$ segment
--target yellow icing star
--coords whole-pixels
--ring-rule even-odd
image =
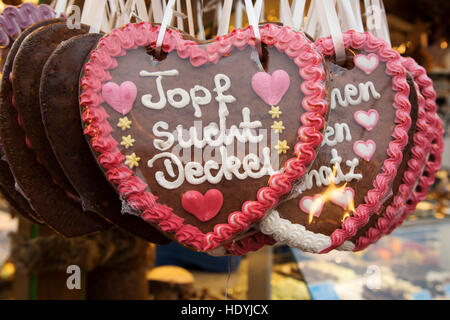
[[[276,133],[280,133],[280,135],[285,128],[283,125],[283,121],[274,121],[274,123],[271,127],[275,132]]]
[[[280,141],[279,139],[277,147],[276,145],[275,148],[276,149],[278,150],[278,154],[286,154],[287,150],[291,149],[290,148],[287,144],[287,142],[286,140]]]
[[[135,141],[136,140],[132,138],[131,135],[127,135],[129,136],[123,136],[122,139],[121,143],[119,143],[127,149],[130,147],[132,147]]]
[[[130,127],[132,123],[127,117],[122,117],[124,118],[120,118],[118,123],[117,126],[121,128],[124,132],[126,129],[130,129]]]
[[[135,153],[130,154],[132,155],[127,155],[126,158],[125,165],[129,166],[130,168],[131,169],[132,169],[139,166],[139,161],[142,159],[139,157],[137,157]]]
[[[272,115],[272,119],[278,118],[276,119],[278,119],[282,113],[279,106],[272,106],[270,111],[268,113]]]

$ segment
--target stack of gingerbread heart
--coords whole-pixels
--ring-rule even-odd
[[[337,62],[332,39],[320,39],[314,43],[303,32],[271,23],[260,25],[257,32],[250,26],[209,41],[199,41],[174,28],[162,29],[160,25],[147,22],[131,23],[106,35],[88,33],[89,27],[69,28],[65,20],[51,19],[27,27],[15,40],[6,58],[1,85],[0,132],[7,163],[12,173],[9,192],[26,200],[27,209],[20,212],[66,236],[81,235],[117,226],[151,242],[164,243],[172,239],[191,249],[217,255],[232,254],[239,255],[277,242],[313,252],[326,252],[333,249],[360,250],[397,227],[424,197],[441,163],[443,125],[436,115],[435,93],[426,72],[411,59],[404,59],[385,42],[368,33],[348,32],[343,35],[347,59]]]

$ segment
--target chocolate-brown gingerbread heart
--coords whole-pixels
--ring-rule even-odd
[[[35,153],[26,142],[27,138],[21,123],[22,114],[19,114],[15,106],[16,94],[13,102],[13,87],[9,77],[2,77],[0,115],[1,122],[0,127],[0,132],[7,158],[12,172],[21,191],[26,197],[32,207],[43,221],[53,229],[67,236],[75,236],[106,229],[112,226],[94,213],[83,211],[80,203],[68,196],[67,192],[58,186],[44,166],[39,163]],[[33,73],[35,78],[30,79],[30,73],[25,70],[22,79],[13,73],[11,77],[16,86],[15,91],[23,95],[21,99],[34,97],[38,91],[41,73],[34,70],[38,65],[43,66],[46,58],[45,53],[51,54],[46,50],[40,50],[50,44],[44,39],[40,42],[30,41],[36,39],[34,35],[42,35],[44,28],[52,28],[49,30],[59,30],[67,26],[61,22],[38,28],[23,38],[19,37],[20,42],[15,42],[9,54],[3,70],[3,74],[12,74],[13,66],[19,64],[19,60],[15,59],[20,50],[29,50],[21,46],[29,39],[28,45],[36,49],[31,51],[29,56],[22,56],[20,63],[28,63],[27,58],[33,57],[33,62],[40,58],[44,60],[29,68]],[[33,88],[34,96],[25,90],[25,86],[21,86],[21,80],[25,79],[27,83],[37,82],[37,86]],[[25,100],[25,104],[33,108],[33,115],[36,115],[36,110],[40,116],[39,96],[32,104]],[[67,36],[79,34],[86,31],[79,30],[67,33],[63,32],[58,34]],[[37,117],[34,130],[43,127],[41,118]],[[52,37],[52,44],[56,47],[56,39]],[[46,142],[45,130],[43,135]],[[65,40],[63,36],[59,41]]]
[[[80,100],[86,134],[98,160],[108,177],[129,205],[131,212],[154,224],[181,243],[198,250],[210,250],[248,228],[265,215],[266,210],[276,204],[279,197],[290,190],[291,183],[301,176],[315,155],[314,149],[319,145],[326,112],[322,59],[305,35],[287,28],[268,24],[260,28],[262,44],[266,53],[262,61],[258,58],[252,28],[239,29],[210,43],[201,45],[192,40],[186,40],[177,30],[168,30],[164,38],[161,56],[156,60],[154,47],[160,27],[141,22],[116,30],[101,40],[84,69],[85,75],[81,82],[83,90]],[[182,194],[194,190],[203,195],[212,189],[218,189],[223,195],[223,204],[216,215],[208,214],[209,221],[203,222],[183,207]],[[183,157],[180,149],[187,151]],[[266,137],[260,132],[264,128]]]
[[[412,81],[402,64],[401,57],[384,42],[367,33],[348,32],[343,35],[349,63],[341,67],[328,60],[331,80],[330,106],[331,110],[330,121],[324,134],[324,140],[314,164],[286,200],[277,207],[260,225],[263,233],[273,236],[275,240],[312,252],[325,252],[339,247],[353,250],[355,246],[353,238],[365,233],[390,203],[398,192],[410,157],[418,111],[416,90]],[[322,39],[317,42],[327,57],[334,56],[334,47],[331,39]]]
[[[164,244],[170,241],[153,228],[149,228],[147,223],[136,216],[122,214],[122,203],[115,191],[107,181],[96,162],[83,135],[78,102],[79,88],[79,74],[91,49],[95,46],[102,35],[93,33],[74,37],[61,43],[53,52],[44,66],[41,78],[40,91],[40,97],[42,117],[48,139],[61,167],[80,197],[84,208],[97,213],[112,223],[117,225],[133,234],[153,243]]]

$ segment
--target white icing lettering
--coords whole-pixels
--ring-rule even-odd
[[[336,108],[337,101],[341,107],[347,107],[350,105],[357,105],[363,102],[368,102],[371,94],[375,100],[382,98],[380,94],[376,89],[372,81],[368,81],[365,83],[359,83],[358,88],[352,84],[346,84],[344,87],[344,97],[343,97],[339,88],[334,88],[331,93],[331,110]]]

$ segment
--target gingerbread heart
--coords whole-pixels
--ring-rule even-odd
[[[389,47],[388,44],[368,33],[347,32],[343,36],[348,60],[343,67],[333,63],[334,47],[332,39],[321,39],[316,42],[326,57],[331,79],[330,98],[330,115],[322,146],[313,165],[292,191],[288,198],[284,200],[260,222],[261,231],[279,242],[311,252],[324,253],[333,249],[352,250],[356,248],[355,238],[364,234],[366,225],[370,227],[382,213],[383,209],[401,192],[400,185],[408,163],[411,158],[412,138],[417,120],[417,97],[414,85],[403,66],[400,55]],[[320,195],[325,203],[320,217],[315,217],[311,220],[298,210],[297,204],[300,198]],[[380,118],[368,119],[355,116],[362,114],[370,118],[375,110]]]
[[[442,122],[437,114],[436,93],[434,89],[432,80],[428,77],[424,68],[420,66],[411,58],[402,58],[403,65],[414,80],[419,94],[419,114],[415,133],[413,138],[414,144],[411,150],[411,159],[408,163],[408,168],[402,180],[402,184],[399,188],[401,191],[396,196],[392,202],[381,215],[379,219],[363,234],[356,239],[355,251],[363,250],[371,244],[376,242],[381,236],[389,234],[405,220],[409,214],[413,212],[420,201],[424,200],[430,187],[435,182],[435,175],[441,166],[442,156],[444,147],[443,138],[444,131]]]
[[[133,212],[182,244],[200,251],[212,250],[246,230],[263,217],[267,209],[274,206],[282,195],[288,193],[293,182],[303,175],[306,166],[314,159],[315,149],[321,142],[321,135],[327,110],[324,85],[325,75],[320,54],[304,34],[285,27],[268,24],[259,29],[267,57],[256,63],[258,57],[252,28],[238,29],[205,45],[183,37],[179,31],[167,30],[162,47],[162,60],[155,57],[153,51],[160,27],[149,23],[141,23],[114,30],[102,39],[85,66],[80,101],[85,134],[101,167],[110,181]],[[119,84],[129,80],[136,86],[137,96],[129,111],[112,100],[118,95],[102,91],[106,82]],[[217,189],[223,197],[223,201],[209,201],[211,189]]]

